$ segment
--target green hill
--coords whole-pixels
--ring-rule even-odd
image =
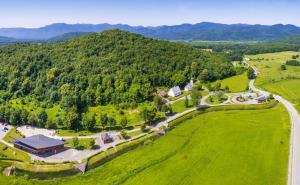
[[[180,44],[164,41],[155,40],[139,35],[117,30],[113,30],[100,33],[90,34],[64,43],[50,44],[18,44],[0,47],[0,63],[1,67],[0,76],[0,101],[3,103],[16,98],[30,96],[39,101],[47,102],[47,104],[58,104],[67,111],[72,109],[83,111],[90,106],[112,104],[124,107],[131,107],[141,102],[151,100],[156,87],[170,87],[174,85],[184,85],[190,80],[191,76],[200,78],[203,80],[215,80],[225,78],[235,74],[234,69],[230,62],[224,56],[211,53]]]

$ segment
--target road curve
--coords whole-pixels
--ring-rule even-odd
[[[282,103],[287,110],[289,114],[291,123],[290,145],[289,158],[288,177],[288,181],[287,184],[290,185],[300,185],[300,132],[300,118],[298,112],[291,102],[290,102],[286,100],[282,97],[278,95],[274,95],[274,98],[281,103]],[[250,80],[249,87],[251,89],[263,95],[267,96],[271,93],[256,88],[254,84],[255,80]],[[259,74],[258,69],[252,66],[244,60],[244,62],[254,69],[256,76]]]

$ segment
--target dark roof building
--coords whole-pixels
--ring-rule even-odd
[[[47,137],[43,135],[36,135],[32,136],[25,138],[18,139],[14,138],[13,141],[15,147],[30,153],[40,155],[46,153],[56,153],[61,151],[65,148],[64,147],[65,142],[55,139]]]
[[[111,143],[113,142],[113,138],[107,133],[103,133],[102,135],[101,133],[101,138],[104,144]]]
[[[263,96],[261,97],[260,97],[256,99],[258,103],[262,103],[267,101],[267,97]]]

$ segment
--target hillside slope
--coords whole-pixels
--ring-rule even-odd
[[[17,44],[4,47],[0,47],[0,63],[1,67],[0,76],[0,100],[5,101],[18,97],[29,96],[33,96],[40,100],[45,100],[52,103],[58,103],[67,110],[74,106],[82,108],[87,106],[111,103],[116,104],[133,104],[149,100],[151,100],[156,87],[161,86],[170,87],[174,85],[184,85],[189,81],[192,76],[204,80],[212,80],[221,79],[235,74],[232,64],[225,57],[207,52],[187,46],[169,42],[150,39],[139,35],[117,30],[113,30],[97,34],[92,34],[60,44]]]

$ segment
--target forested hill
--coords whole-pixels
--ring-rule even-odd
[[[112,30],[96,34],[87,35],[64,43],[56,44],[18,44],[0,47],[0,100],[7,101],[14,98],[26,96],[31,96],[41,101],[47,101],[53,103],[58,103],[67,110],[73,107],[77,107],[82,108],[90,105],[111,103],[128,105],[133,104],[147,100],[151,100],[157,86],[165,86],[170,87],[174,85],[184,85],[189,81],[191,77],[207,81],[219,79],[234,75],[235,71],[232,65],[225,57],[183,45],[171,42],[154,40],[143,36],[117,30]]]

